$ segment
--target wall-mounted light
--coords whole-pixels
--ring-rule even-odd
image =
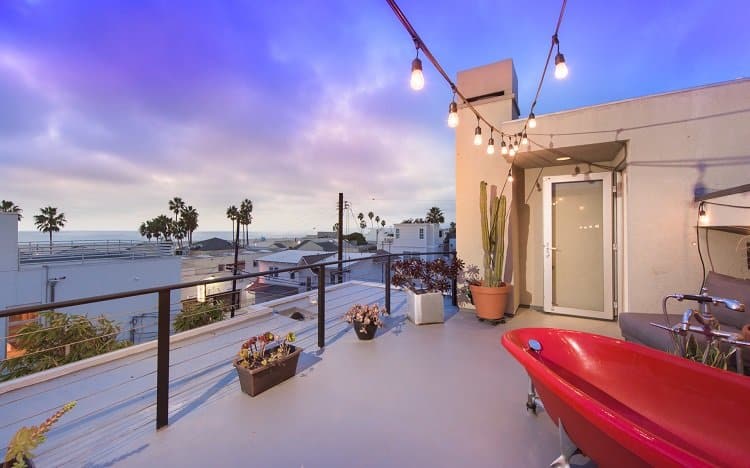
[[[699,206],[699,223],[700,225],[704,225],[708,224],[709,218],[705,207],[705,203],[701,202]]]
[[[554,158],[558,161],[566,161],[571,159],[571,157],[567,156],[561,156]]]

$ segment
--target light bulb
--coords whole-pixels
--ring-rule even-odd
[[[489,138],[487,148],[486,150],[487,154],[491,154],[490,155],[495,153],[494,142],[494,140],[491,136],[490,139]]]
[[[520,147],[519,146],[518,140],[517,137],[513,144],[513,146],[516,152],[518,152]]]
[[[514,179],[512,173],[512,169],[509,169],[508,176],[507,178],[508,182],[512,183]]]
[[[481,129],[479,125],[478,125],[475,130],[474,140],[473,141],[474,145],[478,146],[482,144],[482,140]]]
[[[529,141],[525,132],[524,132],[522,136],[522,140],[521,141],[522,145],[528,146],[529,145]]]
[[[509,150],[509,156],[514,157],[516,155],[516,151],[514,147],[512,145]]]
[[[501,143],[501,154],[503,155],[507,155],[508,153],[508,149],[506,145],[504,140],[502,140]]]
[[[699,208],[699,223],[700,225],[704,225],[708,224],[709,219],[706,211],[704,206],[702,204]]]
[[[537,124],[534,113],[533,112],[529,114],[528,123],[528,127],[531,128],[536,128]]]
[[[564,79],[568,74],[568,69],[566,64],[565,59],[563,54],[558,52],[555,58],[555,70],[554,74],[557,79]]]
[[[418,91],[424,88],[424,77],[422,69],[422,63],[419,58],[415,58],[412,62],[411,71],[410,85],[412,89]]]
[[[459,120],[457,109],[457,105],[455,101],[450,103],[449,107],[448,126],[454,128],[458,126]]]

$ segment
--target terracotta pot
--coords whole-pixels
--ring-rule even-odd
[[[490,320],[499,320],[504,316],[508,299],[510,292],[510,286],[490,287],[471,285],[470,288],[472,294],[473,302],[476,308],[476,315],[480,318]]]
[[[239,365],[239,361],[233,361],[238,374],[242,391],[253,397],[272,387],[294,376],[295,375],[300,353],[302,352],[302,348],[289,345],[292,352],[282,360],[270,365],[254,369],[248,369]],[[265,354],[269,354],[274,348],[267,350]]]

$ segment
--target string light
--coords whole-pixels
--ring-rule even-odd
[[[529,146],[529,140],[528,140],[526,132],[524,131],[522,135],[521,144],[525,146]]]
[[[516,155],[516,151],[514,147],[511,144],[509,151],[509,155],[510,157],[514,157]]]
[[[501,136],[501,154],[503,155],[507,155],[508,153],[508,149],[505,142],[504,137]]]
[[[456,128],[459,123],[459,118],[458,113],[457,104],[454,96],[454,100],[450,103],[449,108],[449,112],[448,119],[447,123],[450,128]]]
[[[477,126],[475,130],[475,133],[473,142],[475,146],[478,146],[482,144],[482,133],[480,125],[479,118],[477,118]]]
[[[708,224],[709,219],[705,208],[705,203],[701,202],[699,206],[699,223],[700,225],[704,225]]]
[[[507,181],[511,183],[515,180],[514,179],[512,173],[512,165],[508,172],[508,173]]]
[[[518,152],[520,151],[520,149],[518,141],[518,137],[516,135],[516,137],[513,144],[515,151]]]
[[[490,137],[488,141],[488,144],[486,150],[487,154],[491,155],[495,153],[494,140],[492,133],[492,128],[491,130]]]
[[[410,85],[413,90],[418,91],[423,89],[425,83],[424,78],[422,64],[421,60],[419,58],[419,47],[417,47],[417,57],[412,61],[411,70]]]
[[[537,124],[535,117],[535,115],[532,111],[529,115],[527,124],[529,128],[536,128]]]
[[[568,69],[565,60],[564,55],[560,52],[559,47],[559,39],[556,33],[553,37],[553,41],[557,48],[557,53],[555,57],[555,70],[554,74],[557,79],[564,79],[568,74]]]

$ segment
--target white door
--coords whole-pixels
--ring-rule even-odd
[[[611,173],[593,173],[570,176],[543,177],[544,284],[544,310],[554,313],[613,320],[612,255],[612,204]]]

